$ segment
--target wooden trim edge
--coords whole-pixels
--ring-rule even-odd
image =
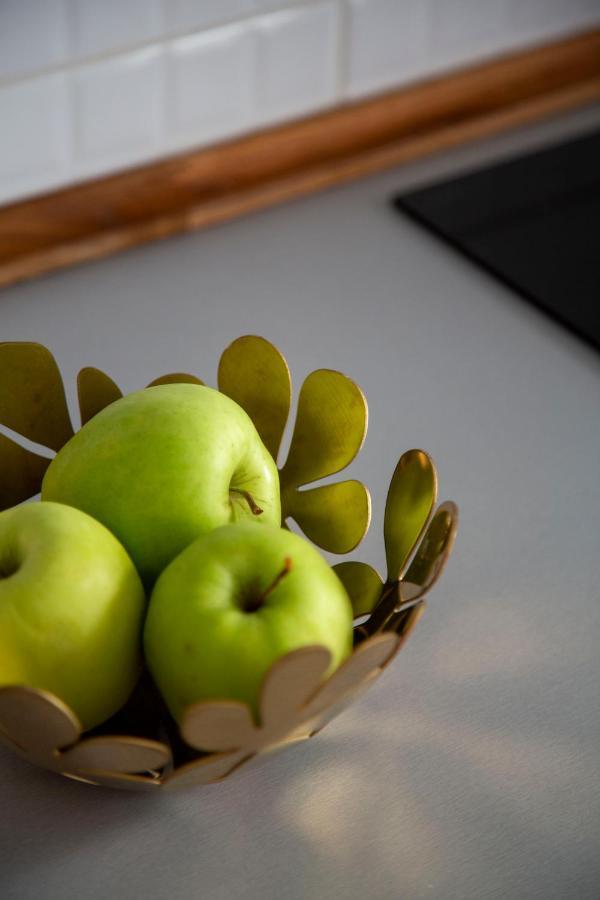
[[[369,174],[431,153],[600,100],[600,29],[570,39],[494,61],[231,142],[193,152],[0,208],[0,287],[76,263],[103,257],[141,243],[222,222],[240,215]]]

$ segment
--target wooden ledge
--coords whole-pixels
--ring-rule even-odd
[[[472,140],[600,99],[600,29],[567,40],[506,57],[302,120],[217,146],[190,152],[163,161],[0,208],[0,285],[6,285],[79,262],[103,257],[131,246],[180,232],[200,228]]]

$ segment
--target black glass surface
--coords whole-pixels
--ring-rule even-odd
[[[600,135],[599,131],[587,136],[394,198],[395,206],[429,228],[504,282],[600,349]]]

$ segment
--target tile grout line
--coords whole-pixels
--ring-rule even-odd
[[[350,10],[347,0],[339,0],[338,5],[338,29],[336,51],[336,90],[337,96],[340,102],[344,102],[346,97],[349,69],[350,27]]]

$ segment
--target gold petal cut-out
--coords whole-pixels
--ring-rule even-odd
[[[122,397],[122,392],[111,378],[99,369],[92,367],[85,367],[79,371],[77,378],[77,385],[79,406],[82,426],[104,408]]]
[[[75,773],[63,770],[62,775],[70,779],[92,785],[139,792],[142,791],[152,791],[161,787],[161,778],[143,775],[120,773],[99,770],[95,771],[86,772],[85,776]]]
[[[432,460],[423,450],[410,450],[403,454],[396,466],[388,492],[384,520],[384,534],[388,571],[388,581],[395,581],[401,576],[411,554],[426,526],[432,511],[437,494],[437,476]]]
[[[320,645],[313,645],[300,648],[289,653],[277,660],[271,667],[265,677],[261,688],[260,705],[261,722],[264,728],[271,730],[279,723],[287,723],[291,719],[296,718],[299,710],[320,684],[331,663],[331,655],[328,649]]]
[[[146,387],[150,387],[165,384],[172,384],[187,383],[191,384],[204,385],[204,382],[194,375],[185,373],[169,373],[158,377],[149,383]]]
[[[0,432],[0,510],[9,508],[30,498],[39,492],[43,476],[51,460],[29,451]]]
[[[426,609],[426,602],[423,600],[408,609],[402,610],[390,620],[389,626],[400,638],[398,649],[402,647],[415,628]]]
[[[79,744],[62,753],[59,765],[66,771],[104,771],[114,773],[140,773],[164,767],[170,760],[170,753],[166,745],[152,740],[134,737],[108,736],[99,736],[82,740]]]
[[[38,444],[58,451],[73,435],[62,379],[54,357],[44,346],[36,343],[15,342],[0,344],[0,423]]]
[[[378,635],[365,641],[356,648],[352,654],[332,675],[323,685],[312,699],[309,705],[311,714],[325,710],[328,706],[340,703],[350,694],[359,689],[362,683],[384,666],[394,653],[398,644],[398,636],[391,632]]]
[[[282,492],[310,483],[337,472],[349,465],[361,448],[366,433],[368,416],[366,399],[359,387],[342,373],[325,368],[313,372],[305,379],[299,395],[297,417],[287,460],[281,471]]]
[[[81,732],[81,725],[69,707],[52,694],[41,690],[24,686],[0,686],[0,736],[4,736],[23,753],[39,756],[50,755],[54,750],[71,745],[77,740]]]
[[[384,586],[381,577],[377,571],[368,564],[355,561],[345,561],[333,566],[334,570],[344,585],[349,595],[352,604],[354,617],[356,618],[370,613],[380,598]]]
[[[230,774],[253,755],[243,751],[215,754],[182,765],[164,778],[165,787],[170,789],[182,787],[210,784],[222,780]]]
[[[425,532],[424,536],[400,586],[400,590],[403,600],[409,601],[425,594],[432,588],[440,576],[451,552],[454,542],[458,525],[458,507],[451,501],[447,501],[438,507]]]
[[[251,742],[255,727],[249,709],[245,704],[235,701],[201,701],[187,707],[184,711],[180,727],[182,737],[187,744],[197,749],[205,751],[230,751],[239,749]]]
[[[237,339],[223,352],[218,369],[218,389],[239,404],[248,414],[253,421],[264,444],[276,461],[290,409],[292,392],[290,372],[285,358],[272,344],[262,337],[247,335]]]
[[[309,539],[326,551],[340,554],[350,552],[360,543],[369,527],[371,511],[370,496],[364,485],[356,480],[342,481],[307,490],[290,492],[287,496],[286,514],[295,520]]]

